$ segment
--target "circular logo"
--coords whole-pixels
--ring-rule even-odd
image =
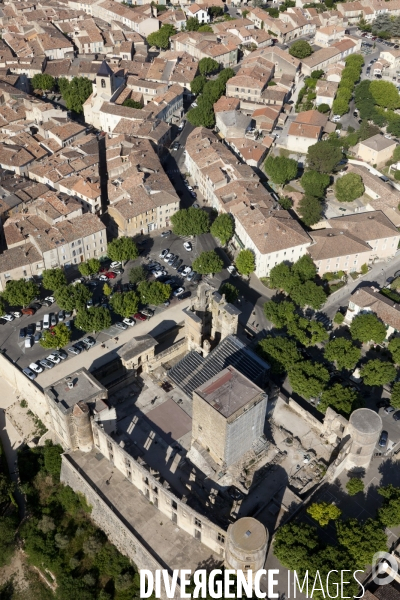
[[[382,551],[374,554],[372,560],[372,579],[374,583],[381,586],[390,583],[394,580],[394,576],[398,573],[398,564],[395,558],[390,554]]]

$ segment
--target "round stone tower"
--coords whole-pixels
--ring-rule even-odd
[[[268,540],[268,534],[264,526],[257,520],[251,517],[244,517],[229,526],[227,534],[225,560],[225,566],[229,569],[246,571],[249,570],[256,571],[263,568],[265,563]]]
[[[382,421],[380,416],[372,410],[365,408],[361,408],[354,411],[350,416],[348,430],[352,441],[349,453],[347,457],[347,469],[356,468],[368,468],[382,429]]]
[[[93,440],[90,419],[90,413],[88,405],[82,401],[79,401],[74,407],[72,412],[76,435],[76,444],[79,450],[83,452],[90,452],[93,446]]]

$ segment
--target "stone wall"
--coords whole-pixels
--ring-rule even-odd
[[[17,392],[21,400],[24,399],[28,402],[29,407],[32,412],[38,416],[47,427],[51,426],[47,403],[44,394],[34,381],[29,380],[15,364],[0,352],[0,377],[6,380]]]
[[[164,363],[169,361],[184,353],[187,346],[187,338],[182,338],[176,342],[171,346],[162,352],[154,356],[148,363],[145,370],[149,372],[156,369]]]
[[[313,428],[321,433],[323,432],[323,423],[317,420],[314,416],[310,414],[310,412],[300,406],[296,401],[289,397],[289,402],[288,404],[291,410],[297,414]]]
[[[164,568],[159,563],[138,539],[129,524],[125,524],[119,516],[114,511],[113,507],[103,500],[74,463],[68,454],[63,454],[62,459],[60,481],[66,485],[69,485],[75,492],[79,492],[83,494],[92,508],[91,517],[95,524],[99,526],[105,533],[110,541],[117,547],[119,551],[135,563],[138,569],[148,569],[153,571]],[[161,599],[166,600],[164,586],[161,586]],[[175,598],[180,598],[180,589],[178,585],[176,587]]]

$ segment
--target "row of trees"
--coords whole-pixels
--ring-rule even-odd
[[[231,68],[226,68],[221,71],[218,76],[217,79],[204,82],[204,79],[197,83],[196,89],[200,90],[201,94],[197,99],[198,106],[189,110],[187,114],[187,118],[190,123],[195,126],[200,126],[209,128],[213,128],[215,124],[215,116],[213,106],[221,96],[225,93],[227,81],[236,74]]]
[[[353,94],[356,82],[359,81],[362,68],[364,61],[362,55],[354,54],[346,57],[346,66],[342,73],[341,79],[335,99],[333,103],[332,109],[335,114],[342,115],[348,112],[349,108],[349,104]]]
[[[373,122],[379,129],[387,125],[387,132],[397,136],[400,135],[400,116],[394,111],[400,107],[400,97],[396,86],[391,82],[380,80],[369,81],[364,79],[355,89],[355,103],[360,115],[361,119]]]

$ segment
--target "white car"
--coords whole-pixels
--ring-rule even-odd
[[[183,246],[186,251],[192,251],[192,246],[190,242],[185,242],[184,241]]]
[[[25,347],[26,349],[31,348],[33,344],[32,337],[33,336],[27,336],[25,339]]]
[[[228,267],[227,270],[231,275],[235,277],[236,275],[237,277],[237,272],[236,268],[232,265]]]
[[[179,288],[173,292],[173,294],[174,296],[178,296],[184,292],[184,288],[182,287]]]
[[[120,264],[122,263],[118,261],[115,261],[111,262],[109,269],[119,268],[123,265]]]
[[[31,363],[28,368],[36,373],[40,373],[44,371],[43,367],[35,363]]]
[[[165,254],[164,261],[165,262],[167,262],[174,256],[173,253],[169,252],[166,256]]]
[[[154,277],[157,278],[162,277],[160,276],[166,275],[166,271],[164,270],[159,270],[154,272],[153,273]]]
[[[15,318],[19,318],[22,317],[22,313],[20,311],[16,311],[11,313]]]
[[[198,105],[196,101],[194,101],[191,105],[192,108],[196,108]]]
[[[124,318],[122,322],[131,327],[135,325],[136,323],[134,319],[130,318]]]
[[[98,277],[99,281],[103,281],[107,282],[108,281],[108,277],[107,279],[106,275],[102,274]]]
[[[10,322],[14,320],[15,317],[11,314],[6,314],[1,317],[1,318],[5,320]]]
[[[55,364],[59,364],[61,361],[60,357],[58,355],[54,354],[51,354],[47,357],[46,358],[47,360]]]
[[[340,121],[341,117],[340,115],[334,115],[331,120],[333,121],[331,122],[336,122]]]
[[[169,252],[169,249],[164,249],[160,252],[159,257],[161,258],[165,258],[165,256],[167,256]]]
[[[191,267],[190,266],[186,266],[182,273],[183,278],[184,277],[187,277],[192,271]]]
[[[44,299],[47,301],[53,303],[55,302],[55,298],[53,296],[49,296]]]

